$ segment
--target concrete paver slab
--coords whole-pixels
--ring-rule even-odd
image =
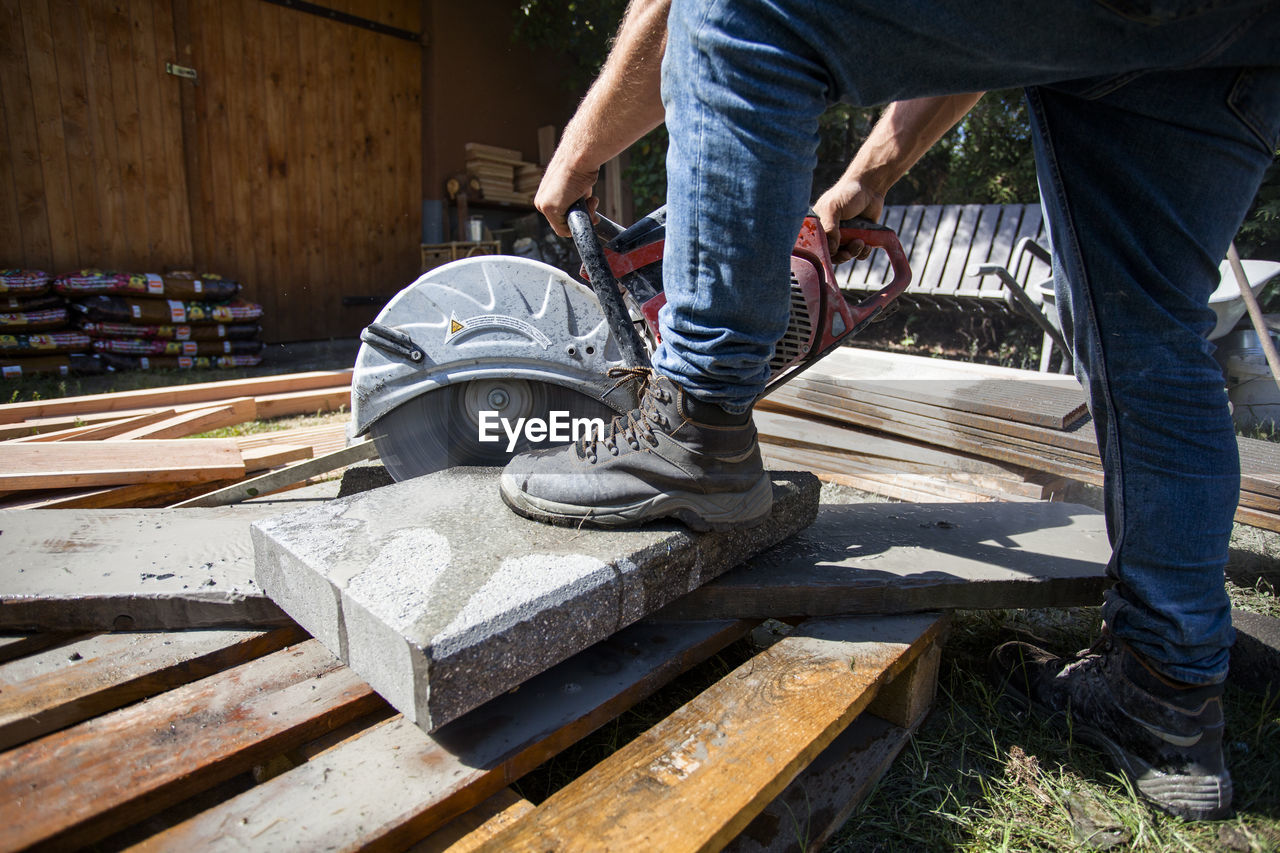
[[[813,526],[672,604],[659,615],[665,618],[735,618],[903,613],[940,609],[988,609],[1081,606],[1101,603],[1110,550],[1102,513],[1070,503],[866,503],[822,506]]]
[[[0,629],[56,631],[103,630],[150,630],[287,624],[288,617],[260,591],[254,579],[249,522],[284,511],[279,505],[268,504],[205,509],[37,510],[0,511]]]
[[[516,516],[502,504],[498,490],[499,469],[455,468],[254,523],[258,583],[279,605],[410,719],[428,732],[620,629],[810,524],[816,515],[819,485],[811,474],[783,473],[774,475],[775,507],[767,522],[751,529],[696,535],[680,524],[657,524],[630,531],[593,531],[549,526]]]

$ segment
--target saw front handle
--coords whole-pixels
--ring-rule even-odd
[[[594,292],[625,363],[630,367],[649,367],[650,360],[646,349],[632,321],[623,299],[621,287],[611,270],[597,236],[591,216],[582,199],[570,206],[566,219]]]
[[[839,241],[841,245],[856,239],[863,241],[866,245],[884,249],[889,258],[893,273],[892,281],[876,293],[849,307],[854,320],[853,326],[855,330],[876,315],[893,300],[904,292],[911,283],[912,275],[908,260],[897,235],[892,229],[864,218],[859,217],[841,222],[839,228]]]

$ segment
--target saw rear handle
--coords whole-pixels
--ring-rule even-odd
[[[855,305],[849,305],[854,318],[854,330],[875,316],[892,301],[904,292],[911,283],[912,275],[906,254],[895,231],[888,227],[861,217],[841,221],[839,227],[839,243],[842,245],[856,239],[874,248],[882,248],[888,256],[893,273],[893,279],[884,288]]]

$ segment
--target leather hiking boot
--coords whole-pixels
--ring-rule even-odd
[[[1223,729],[1222,684],[1191,686],[1176,684],[1155,671],[1125,643],[1106,632],[1094,647],[1071,657],[1058,657],[1031,644],[1008,642],[992,652],[992,668],[1007,697],[1023,708],[1033,708],[1046,715],[1069,714],[1073,736],[1105,752],[1142,795],[1166,813],[1192,820],[1224,818],[1231,814],[1232,782],[1222,754]]]
[[[565,526],[625,527],[672,516],[698,532],[759,524],[772,510],[772,484],[763,467],[755,429],[749,413],[733,416],[716,406],[695,400],[668,378],[645,367],[611,370],[610,377],[641,382],[638,407],[624,416],[614,418],[603,436],[588,436],[572,444],[517,455],[508,463],[501,477],[501,497],[513,511],[528,518]]]

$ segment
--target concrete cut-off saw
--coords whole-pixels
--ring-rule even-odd
[[[629,411],[635,404],[634,389],[609,377],[612,368],[646,366],[659,339],[658,310],[666,303],[661,284],[666,209],[659,209],[624,230],[603,218],[596,226],[580,202],[567,216],[589,286],[548,264],[522,257],[490,255],[458,260],[429,271],[396,295],[362,333],[353,379],[351,437],[370,434],[389,474],[398,481],[459,465],[504,465],[514,453],[576,439],[588,427]],[[790,258],[790,320],[785,334],[775,347],[766,393],[801,372],[862,329],[910,284],[911,270],[895,232],[863,218],[841,223],[841,244],[857,239],[886,251],[893,277],[881,290],[851,305],[836,284],[826,236],[813,213],[804,221]]]

